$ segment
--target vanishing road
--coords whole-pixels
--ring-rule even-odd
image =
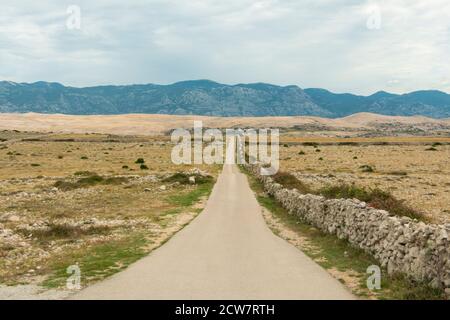
[[[171,238],[168,242],[125,270],[104,281],[82,290],[71,298],[78,299],[354,299],[353,295],[346,290],[343,285],[296,248],[273,234],[266,224],[262,216],[261,209],[248,183],[246,176],[240,172],[236,165],[226,164],[215,186],[203,212],[187,226]]]

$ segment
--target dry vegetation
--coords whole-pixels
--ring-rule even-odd
[[[334,138],[296,138],[292,136],[282,138],[280,152],[281,170],[292,174],[302,182],[301,188],[308,190],[319,190],[321,194],[341,195],[343,197],[350,197],[359,192],[383,192],[390,195],[401,202],[415,211],[423,214],[426,219],[432,222],[445,223],[450,221],[450,138],[436,137],[407,137],[342,139]]]
[[[220,168],[216,166],[175,166],[170,159],[171,146],[165,137],[125,137],[95,134],[63,135],[34,135],[8,131],[0,133],[0,137],[8,140],[0,146],[0,284],[42,283],[48,287],[59,287],[65,284],[67,266],[79,263],[81,268],[83,285],[102,278],[121,269],[161,244],[199,213],[203,200],[211,189]],[[195,184],[188,180],[193,175],[196,180]]]

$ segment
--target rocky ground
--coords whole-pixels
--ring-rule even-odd
[[[432,221],[438,223],[450,222],[450,144],[430,141],[426,142],[411,137],[408,143],[404,141],[393,144],[376,140],[373,144],[362,143],[344,144],[331,144],[319,143],[313,146],[300,144],[290,145],[281,148],[281,170],[294,173],[296,177],[315,189],[327,186],[346,184],[353,185],[369,189],[377,188],[391,193],[397,198],[403,200],[409,205],[422,212]]]
[[[112,142],[99,136],[93,136],[91,142],[80,142],[66,141],[67,137],[59,137],[58,142],[22,141],[11,144],[0,152],[0,299],[58,299],[66,296],[65,283],[67,266],[80,264],[83,286],[94,282],[122,269],[161,244],[198,214],[202,207],[202,201],[211,188],[220,167],[208,167],[209,171],[193,166],[175,166],[170,159],[171,146],[157,141],[138,141]]]

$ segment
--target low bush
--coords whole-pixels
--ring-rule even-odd
[[[67,224],[60,224],[52,223],[45,229],[37,230],[33,230],[32,234],[34,238],[40,241],[46,241],[62,239],[72,239],[74,238],[79,239],[80,236],[98,234],[104,234],[108,232],[110,228],[105,226],[92,226],[88,228],[81,228],[80,226],[76,226]],[[28,235],[29,231],[25,229],[18,229],[20,233]]]
[[[375,171],[373,167],[369,165],[363,165],[358,168],[360,168],[362,172],[373,172]]]
[[[354,185],[344,184],[339,185],[330,186],[319,189],[316,193],[321,195],[329,199],[342,198],[346,198],[351,199],[355,198],[366,203],[373,208],[385,210],[394,215],[401,216],[407,216],[416,219],[423,219],[424,218],[423,214],[412,208],[404,204],[404,201],[398,199],[388,192],[377,189],[367,190]]]
[[[305,142],[301,144],[305,146],[318,147],[318,143],[312,142]]]
[[[195,180],[195,184],[202,184],[209,183],[213,181],[213,177],[209,176],[204,176],[196,174],[197,175],[190,175],[180,172],[178,172],[162,180],[163,182],[172,183],[178,183],[186,185],[186,184],[190,184],[189,178],[194,176]]]
[[[340,142],[339,141],[338,146],[359,146],[359,143],[355,142]]]
[[[124,177],[111,177],[105,178],[101,176],[94,174],[95,175],[88,176],[80,179],[74,182],[59,180],[53,186],[61,190],[66,191],[72,190],[80,188],[84,188],[93,186],[98,185],[116,185],[128,182],[128,179]]]
[[[392,171],[388,173],[392,175],[403,176],[407,176],[407,172],[403,171]]]
[[[273,177],[272,175],[273,180],[281,185],[286,188],[291,189],[297,189],[299,192],[304,193],[312,193],[312,190],[306,185],[298,179],[293,175],[289,173],[280,171],[278,171]]]

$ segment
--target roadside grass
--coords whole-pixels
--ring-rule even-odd
[[[52,260],[49,266],[43,272],[49,274],[49,277],[43,282],[43,286],[47,288],[60,288],[64,286],[69,275],[65,272],[70,265],[77,265],[80,267],[83,287],[89,284],[103,279],[123,270],[129,265],[150,253],[153,250],[165,243],[171,238],[172,234],[163,239],[159,239],[156,245],[152,234],[144,230],[140,230],[131,233],[122,239],[110,241],[81,248],[67,252]],[[164,228],[168,226],[167,216],[176,215],[187,209],[197,214],[203,209],[193,207],[201,198],[209,195],[214,184],[213,181],[203,184],[197,185],[187,192],[178,192],[177,194],[168,196],[164,201],[169,205],[173,207],[162,212],[155,218],[160,226]],[[52,228],[50,234],[46,234],[45,237],[73,235],[74,230],[56,230],[55,236]],[[184,223],[182,227],[186,226],[189,223]]]
[[[206,182],[202,184],[197,185],[195,189],[185,194],[180,194],[170,195],[167,199],[168,203],[176,206],[183,207],[187,207],[191,206],[201,198],[205,196],[209,196],[209,195],[212,190],[214,183],[210,182]]]
[[[381,284],[381,289],[372,291],[367,288],[366,281],[370,275],[366,273],[368,267],[372,265],[379,265],[375,258],[366,253],[362,250],[351,245],[348,241],[339,239],[333,235],[325,233],[318,229],[302,221],[295,216],[288,213],[273,197],[267,196],[263,189],[262,184],[247,170],[241,166],[242,172],[246,174],[249,180],[250,186],[255,193],[258,201],[262,207],[266,208],[275,219],[285,228],[293,232],[306,241],[297,242],[293,242],[292,239],[285,239],[293,244],[325,269],[329,271],[332,275],[334,270],[351,275],[356,284],[351,286],[347,283],[345,279],[339,278],[338,280],[349,287],[356,296],[363,298],[414,300],[428,300],[443,299],[444,295],[442,291],[431,288],[424,283],[420,283],[412,280],[401,274],[389,275],[385,269],[382,269]],[[280,232],[276,229],[272,229],[275,234],[281,236]]]
[[[66,283],[67,278],[70,276],[66,271],[69,266],[74,265],[78,265],[81,271],[81,278],[83,287],[93,282],[100,280],[124,269],[132,263],[145,256],[148,252],[145,247],[150,241],[142,234],[136,234],[125,238],[87,248],[82,248],[55,259],[49,267],[52,271],[49,277],[43,282],[43,286],[47,288],[56,288],[63,287]]]

